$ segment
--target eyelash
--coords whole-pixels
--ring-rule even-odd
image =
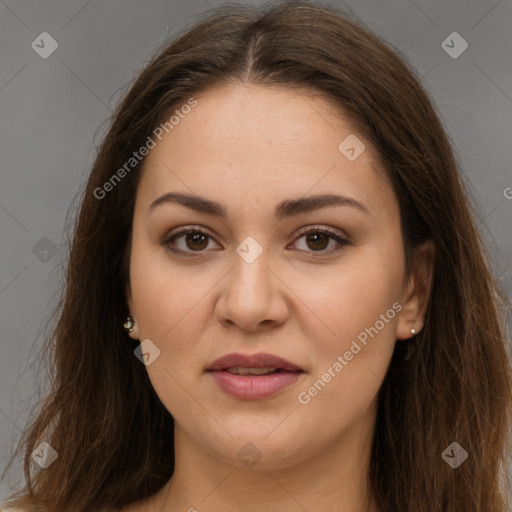
[[[201,234],[215,240],[213,236],[207,231],[199,227],[187,226],[185,228],[166,237],[164,241],[160,244],[167,250],[175,254],[179,254],[188,257],[201,257],[207,251],[185,251],[173,248],[169,245],[173,240],[187,234]],[[337,247],[326,250],[314,251],[305,251],[313,254],[317,253],[324,254],[330,254],[341,249],[350,244],[348,240],[342,237],[336,232],[327,227],[317,226],[304,228],[298,231],[298,236],[295,241],[304,236],[314,233],[324,234],[338,242],[339,246]]]

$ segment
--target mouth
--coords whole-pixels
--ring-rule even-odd
[[[303,371],[300,367],[289,361],[273,354],[261,353],[249,355],[249,354],[232,353],[224,356],[214,361],[207,369],[207,371],[223,371],[232,370],[231,373],[250,374],[261,374],[279,371],[287,371],[291,372],[298,371]]]
[[[205,370],[211,374],[214,381],[222,391],[236,398],[247,400],[256,400],[265,398],[275,394],[296,382],[305,371],[293,363],[277,356],[270,354],[261,353],[252,355],[238,354],[229,354],[216,360]]]
[[[235,375],[268,375],[286,371],[280,368],[260,367],[262,368],[256,367],[252,368],[242,367],[231,367],[223,370]]]

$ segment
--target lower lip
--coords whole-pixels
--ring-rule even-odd
[[[284,371],[267,375],[250,375],[248,376],[232,374],[226,371],[209,371],[215,382],[224,392],[237,398],[248,400],[256,400],[265,398],[275,394],[296,382],[304,372],[296,372]]]

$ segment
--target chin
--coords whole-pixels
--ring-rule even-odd
[[[228,464],[241,469],[245,468],[253,470],[277,470],[284,469],[298,464],[313,456],[317,447],[306,441],[312,436],[304,436],[304,432],[295,431],[284,429],[278,433],[279,427],[274,430],[269,428],[248,430],[243,435],[239,432],[233,434],[233,438],[225,439],[220,444],[210,444],[210,449]]]

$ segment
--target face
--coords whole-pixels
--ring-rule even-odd
[[[155,392],[175,419],[177,439],[188,439],[210,456],[243,468],[247,454],[259,458],[259,468],[280,469],[309,459],[331,447],[354,442],[359,434],[369,435],[374,427],[377,393],[385,375],[397,340],[410,337],[410,327],[421,330],[422,320],[412,283],[404,274],[405,263],[397,200],[372,147],[330,101],[306,92],[243,85],[213,89],[195,97],[198,104],[163,136],[147,157],[136,196],[127,301],[137,326],[131,336],[141,340],[150,354],[146,368]],[[243,375],[245,368],[259,368],[252,372],[278,371],[267,375]],[[234,356],[211,370],[213,362],[229,354]],[[177,203],[168,193],[193,196]]]

